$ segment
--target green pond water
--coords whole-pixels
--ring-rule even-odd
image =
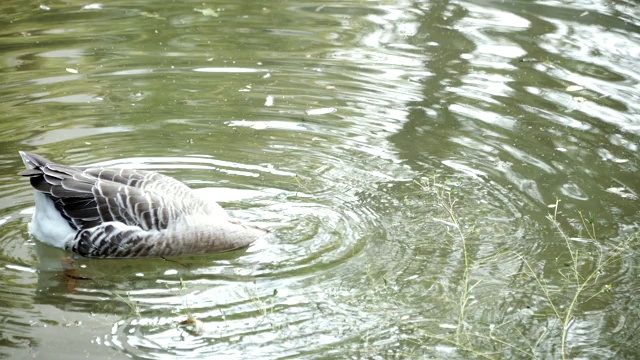
[[[101,3],[70,1],[2,1],[0,15],[0,357],[20,359],[532,359],[637,359],[640,355],[640,270],[638,148],[640,137],[640,8],[634,0],[392,1],[112,1]],[[235,217],[273,230],[270,235],[242,251],[173,259],[93,260],[74,258],[77,280],[65,276],[65,252],[40,243],[27,232],[35,202],[28,181],[16,175],[24,168],[17,151],[32,151],[64,164],[100,164],[156,170],[176,178],[220,202]]]

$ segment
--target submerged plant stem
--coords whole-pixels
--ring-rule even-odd
[[[456,329],[456,336],[458,343],[460,340],[460,336],[463,330],[466,313],[466,309],[470,298],[470,293],[471,289],[469,281],[470,269],[470,260],[468,254],[466,237],[454,208],[456,201],[451,197],[451,193],[442,188],[439,192],[435,186],[434,187],[439,204],[446,212],[456,232],[461,244],[464,266],[462,278],[462,289],[459,300],[459,308]]]

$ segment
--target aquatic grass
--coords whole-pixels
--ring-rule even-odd
[[[259,295],[257,284],[254,280],[251,286],[248,285],[244,287],[244,291],[250,301],[253,305],[255,310],[259,313],[261,319],[254,324],[256,329],[263,324],[268,324],[273,331],[277,332],[281,331],[283,326],[277,324],[277,319],[273,319],[277,313],[276,309],[278,290],[274,289],[272,293],[268,295]]]
[[[185,320],[177,322],[178,328],[193,336],[201,336],[204,332],[204,323],[196,317],[194,316],[188,301],[188,294],[184,293],[187,288],[186,284],[180,276],[178,285],[177,290],[171,289],[167,283],[166,285],[167,289],[177,297],[181,297],[183,304],[183,309],[175,312],[181,314],[186,314],[187,318]]]
[[[454,238],[458,239],[461,247],[463,259],[462,289],[459,295],[457,323],[456,324],[456,341],[460,344],[460,337],[463,332],[465,321],[466,311],[469,304],[470,296],[472,289],[479,284],[479,281],[472,285],[470,281],[471,262],[467,247],[467,237],[458,217],[455,206],[456,201],[452,196],[453,189],[443,184],[437,182],[437,178],[434,176],[431,184],[423,182],[414,182],[424,190],[430,190],[434,193],[438,206],[444,210],[448,220],[439,220],[451,226],[454,230]]]
[[[560,338],[561,356],[564,360],[571,351],[568,347],[567,340],[571,327],[575,320],[578,311],[577,306],[581,303],[587,302],[601,295],[609,292],[612,288],[610,284],[606,284],[597,289],[600,275],[604,273],[606,268],[610,266],[615,262],[622,259],[622,254],[628,251],[632,242],[637,240],[637,235],[631,236],[609,250],[605,250],[602,245],[597,242],[595,222],[595,216],[591,215],[587,219],[582,212],[578,213],[584,228],[590,239],[585,243],[597,248],[597,255],[593,256],[586,252],[581,252],[571,245],[571,239],[561,227],[557,217],[559,205],[559,200],[555,201],[553,214],[548,214],[547,219],[551,221],[558,233],[564,240],[568,253],[571,259],[570,274],[566,274],[560,269],[558,270],[566,282],[561,288],[564,294],[574,291],[569,297],[569,302],[560,302],[565,299],[555,300],[552,292],[544,279],[537,274],[525,256],[518,254],[525,266],[528,274],[532,277],[543,293],[548,304],[560,325]],[[587,270],[584,275],[582,262],[588,265],[595,263],[595,268]],[[588,291],[596,289],[594,294],[585,299]]]
[[[122,300],[125,304],[129,306],[136,316],[136,317],[140,318],[141,316],[140,307],[138,302],[133,300],[128,292],[125,294],[126,298],[121,295],[116,293],[114,294],[118,299]]]
[[[575,320],[581,315],[579,306],[594,299],[606,296],[613,290],[612,284],[601,284],[601,275],[616,262],[621,260],[624,253],[629,251],[631,243],[637,240],[638,235],[632,235],[616,246],[605,246],[598,241],[595,215],[577,212],[588,239],[572,239],[562,228],[559,219],[559,199],[551,207],[554,211],[546,217],[563,240],[565,252],[558,254],[557,271],[561,276],[555,279],[546,278],[536,266],[529,255],[503,250],[479,262],[470,250],[469,236],[475,229],[463,225],[457,209],[459,205],[455,197],[455,188],[443,183],[439,183],[435,177],[429,182],[414,182],[424,191],[430,191],[435,198],[437,207],[444,211],[445,217],[432,219],[448,226],[454,242],[451,246],[458,246],[461,252],[461,275],[458,290],[456,307],[457,317],[451,328],[455,328],[455,334],[437,334],[432,331],[420,331],[422,337],[454,346],[461,351],[478,358],[492,359],[501,358],[505,351],[515,354],[519,357],[532,358],[549,355],[540,348],[552,349],[557,344],[561,353],[560,357],[565,360],[571,353],[568,339]],[[504,313],[498,323],[485,324],[483,318],[474,318],[476,306],[471,305],[481,301],[473,296],[474,290],[482,286],[482,280],[472,281],[472,275],[476,267],[499,263],[504,254],[513,254],[521,261],[522,267],[516,274],[524,284],[510,284],[505,290],[513,296],[524,299],[539,294],[552,312],[548,314],[531,314],[535,317],[551,318],[534,325],[517,315]],[[582,250],[584,246],[593,247],[596,251]],[[566,264],[561,261],[564,255],[570,259]],[[416,344],[420,343],[420,338],[411,340]]]
[[[187,296],[183,291],[187,288],[182,278],[180,277],[177,289],[172,288],[167,284],[165,284],[166,288],[175,296],[181,298],[183,305],[182,309],[172,310],[171,313],[181,315],[186,315],[186,319],[182,321],[178,321],[175,323],[179,328],[184,330],[191,335],[197,336],[202,334],[204,325],[203,322],[194,316],[191,310]],[[140,303],[132,298],[130,293],[126,291],[125,296],[115,293],[114,296],[124,302],[131,310],[137,318],[142,318]]]
[[[183,309],[178,311],[178,313],[185,314],[188,316],[186,321],[190,321],[190,319],[195,319],[192,313],[191,308],[189,304],[188,297],[185,293],[187,287],[181,276],[180,276],[178,285],[177,290],[170,287],[169,284],[165,284],[166,288],[175,296],[181,298],[183,305]]]

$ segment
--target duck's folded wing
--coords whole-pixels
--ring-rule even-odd
[[[186,185],[179,181],[170,177],[155,172],[142,170],[118,168],[87,167],[82,169],[82,175],[96,179],[113,182],[132,187],[144,189],[156,186],[178,190],[190,189]]]
[[[182,208],[182,203],[169,197],[130,186],[124,186],[116,183],[105,181],[98,181],[92,189],[95,201],[95,208],[90,210],[98,215],[103,222],[117,221],[128,225],[137,226],[144,230],[162,230],[167,228],[171,221],[175,221],[181,214]],[[83,215],[92,215],[88,213]]]
[[[79,230],[95,227],[104,222],[119,222],[131,226],[136,226],[144,230],[161,230],[165,229],[182,214],[188,211],[184,209],[189,205],[160,194],[110,181],[90,179],[84,181],[78,177],[62,179],[59,191],[56,186],[52,186],[49,195],[54,201],[56,207],[69,222]]]
[[[31,184],[36,190],[44,193],[52,199],[57,209],[73,228],[81,230],[97,226],[102,222],[117,221],[127,225],[138,226],[144,230],[163,230],[174,220],[182,214],[198,211],[219,216],[225,214],[220,209],[197,198],[187,186],[172,178],[153,172],[129,169],[115,169],[92,167],[78,167],[55,164],[36,154],[20,152],[27,169],[19,175],[30,177]]]

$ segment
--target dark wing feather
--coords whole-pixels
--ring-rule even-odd
[[[61,205],[64,209],[64,213],[71,219],[81,219],[87,223],[92,223],[99,222],[100,220],[99,214],[95,211],[96,203],[93,198],[66,198]]]
[[[22,176],[26,176],[30,178],[30,183],[35,190],[45,193],[48,197],[52,199],[57,209],[72,227],[78,229],[96,224],[96,213],[91,213],[87,214],[83,213],[86,217],[78,217],[79,203],[85,205],[90,209],[92,193],[84,191],[75,191],[62,184],[72,178],[74,173],[81,171],[80,168],[69,167],[55,164],[36,154],[24,152],[19,152],[27,169],[19,174]],[[68,206],[73,209],[70,214],[64,209]]]
[[[186,185],[172,178],[154,172],[129,169],[66,166],[53,163],[36,154],[20,152],[28,169],[19,175],[30,177],[31,184],[36,190],[44,193],[52,199],[57,209],[73,228],[81,230],[96,226],[102,222],[115,221],[134,226],[140,226],[143,230],[164,229],[184,211],[190,212],[189,207],[198,206],[197,202],[192,204],[187,204],[165,201],[165,195],[179,194],[184,199],[193,200],[194,196]]]

